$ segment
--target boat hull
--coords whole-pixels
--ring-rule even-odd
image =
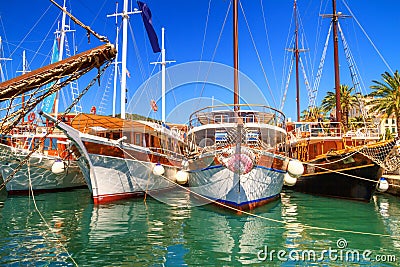
[[[329,160],[325,162],[321,162],[321,160],[310,162],[306,166],[305,174],[298,178],[296,183],[292,188],[297,191],[317,195],[336,198],[340,198],[353,200],[369,202],[376,189],[377,184],[383,173],[383,169],[380,166],[361,154],[356,154],[353,161],[347,164],[336,157],[330,159],[331,162],[337,162],[334,164],[329,164]],[[323,168],[314,167],[318,165],[311,165],[314,163],[322,164]],[[348,155],[342,155],[343,158],[348,158]]]
[[[233,172],[225,166],[220,164],[209,157],[195,160],[198,168],[200,160],[205,164],[214,162],[207,167],[194,169],[193,165],[189,175],[189,185],[191,193],[196,197],[202,199],[202,203],[214,203],[226,208],[232,208],[235,210],[250,210],[263,205],[279,198],[282,189],[285,172],[273,166],[269,166],[255,165],[250,172],[244,174],[240,174]],[[284,161],[284,158],[278,161]]]
[[[6,184],[6,189],[9,194],[28,194],[31,189],[36,193],[40,193],[56,191],[63,191],[78,188],[82,188],[87,187],[85,180],[76,162],[74,161],[66,162],[66,166],[64,171],[58,174],[52,173],[52,164],[59,158],[36,153],[35,153],[31,155],[29,162],[29,168],[27,164],[24,164]],[[12,147],[1,144],[0,147],[0,171],[4,181],[18,167],[20,162],[24,159],[26,155]]]
[[[176,186],[175,177],[177,173],[181,168],[182,159],[176,154],[166,155],[157,151],[155,152],[146,147],[125,143],[120,140],[116,140],[83,133],[76,129],[64,123],[60,122],[57,127],[63,131],[70,139],[74,144],[76,149],[74,153],[78,159],[78,164],[84,176],[92,195],[95,204],[103,204],[118,200],[134,197],[142,196],[145,194],[154,194],[164,190],[168,190]],[[163,173],[155,172],[154,167],[158,164],[164,167]],[[45,117],[53,121],[56,120],[44,113]]]
[[[88,153],[91,169],[88,168],[87,160],[81,159],[78,163],[86,176],[86,179],[91,181],[91,189],[93,196],[94,204],[102,204],[124,199],[135,197],[141,197],[147,194],[151,194],[156,193],[162,190],[167,190],[172,188],[176,185],[173,180],[177,171],[176,167],[164,166],[165,171],[165,175],[156,175],[152,173],[154,163],[137,160],[114,157]]]

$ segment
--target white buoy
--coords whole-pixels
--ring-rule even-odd
[[[176,174],[176,182],[179,184],[186,184],[188,182],[189,174],[188,172],[183,170],[179,170]]]
[[[380,192],[384,192],[388,190],[389,186],[389,184],[387,180],[385,178],[381,177],[379,181],[377,186],[377,190]]]
[[[304,172],[304,167],[302,163],[298,160],[293,159],[291,160],[290,160],[288,164],[287,171],[290,175],[294,177],[298,177],[302,175]]]
[[[294,186],[296,184],[297,180],[297,178],[293,176],[288,173],[285,173],[284,178],[284,185],[290,186]]]
[[[63,161],[59,160],[55,160],[53,164],[52,163],[52,167],[51,169],[54,174],[59,174],[64,172],[65,170],[65,166]]]
[[[164,174],[165,170],[163,166],[161,164],[157,163],[154,167],[152,172],[153,172],[154,175],[156,175],[160,176]]]

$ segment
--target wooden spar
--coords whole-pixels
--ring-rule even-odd
[[[298,28],[297,9],[297,4],[296,0],[294,2],[294,6],[295,26],[295,48],[296,68],[296,93],[297,113],[297,121],[300,121],[300,94],[299,75],[299,57],[298,38]]]
[[[238,0],[234,0],[233,5],[233,41],[234,71],[234,110],[237,111],[239,110],[239,105],[238,107],[239,102],[239,98],[238,77]]]
[[[341,105],[340,92],[340,81],[339,66],[338,45],[338,17],[339,17],[336,11],[336,0],[332,0],[333,8],[332,20],[333,26],[333,31],[334,53],[334,62],[335,78],[335,82],[336,104],[336,121],[341,123],[342,119]]]
[[[116,55],[116,51],[113,45],[109,44],[104,44],[104,45],[94,48],[58,62],[54,63],[19,76],[4,82],[0,84],[0,102],[4,101],[35,89],[49,83],[54,82],[64,77],[68,76],[86,69],[98,68],[106,62],[114,59]]]

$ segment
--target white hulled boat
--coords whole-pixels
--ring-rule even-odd
[[[175,181],[186,177],[187,173],[181,170],[184,157],[183,150],[185,146],[184,139],[185,125],[169,125],[165,123],[164,104],[163,108],[163,122],[150,121],[146,119],[140,120],[126,119],[125,109],[127,40],[127,15],[142,12],[142,17],[151,14],[144,3],[138,2],[141,11],[128,12],[128,0],[124,0],[123,27],[121,94],[121,118],[91,114],[80,114],[73,119],[70,125],[59,123],[58,128],[62,130],[76,146],[79,164],[91,191],[95,203],[99,204],[131,197],[157,193],[164,190],[169,190],[176,185]],[[165,74],[165,60],[164,37],[162,37],[162,50],[153,48],[153,52],[162,52],[162,59],[163,77]],[[46,118],[56,121],[54,117],[44,114]]]
[[[81,187],[86,187],[86,183],[73,154],[70,153],[72,144],[68,141],[66,136],[60,131],[54,131],[53,127],[49,126],[37,119],[35,112],[33,110],[27,115],[21,115],[21,122],[11,129],[8,129],[6,116],[2,125],[2,133],[0,137],[0,172],[5,181],[5,185],[6,189],[9,194],[27,194],[31,189],[37,193],[42,192],[57,191],[71,189]],[[56,63],[62,61],[64,53],[64,44],[68,44],[64,34],[70,27],[65,23],[67,14],[63,11],[61,26],[56,32],[53,47],[51,63]],[[56,92],[44,98],[42,108],[47,112],[57,112],[58,107],[57,94]],[[33,86],[34,82],[23,77],[29,73],[24,52],[23,55],[23,66],[22,75],[13,80],[15,84],[28,84]],[[31,105],[31,97],[25,96],[22,92],[21,99],[21,106],[22,110]],[[11,80],[2,84],[6,88],[15,88]],[[32,72],[32,77],[36,74],[42,78],[52,75],[44,73],[40,74]],[[26,157],[30,157],[26,164],[19,166]],[[47,84],[48,91],[56,81]],[[68,49],[67,57],[71,57]],[[57,68],[62,72],[62,67]],[[43,84],[39,83],[38,87]]]
[[[152,194],[173,188],[176,180],[181,175],[185,175],[180,172],[183,158],[183,149],[184,145],[181,130],[176,127],[171,127],[154,122],[146,121],[134,121],[106,116],[90,114],[79,114],[72,121],[70,126],[62,122],[58,125],[76,146],[77,150],[73,152],[78,156],[78,163],[93,195],[94,203],[99,204],[126,198],[145,195],[145,193]]]
[[[285,127],[285,117],[283,113],[270,107],[261,105],[249,105],[239,104],[238,65],[238,0],[233,1],[234,35],[234,103],[230,105],[208,107],[195,112],[190,116],[188,133],[189,143],[191,150],[188,156],[189,166],[189,178],[188,182],[191,190],[196,195],[203,199],[241,210],[248,210],[269,202],[279,197],[286,175],[286,181],[295,180],[294,176],[302,174],[303,167],[300,162],[288,159],[285,155],[286,132]]]

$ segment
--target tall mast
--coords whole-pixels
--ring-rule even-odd
[[[116,96],[117,86],[118,62],[118,48],[119,44],[118,40],[119,38],[119,34],[118,19],[116,15],[115,19],[116,31],[116,39],[115,46],[117,53],[117,55],[114,61],[114,71],[113,90],[113,102],[112,113],[112,117],[115,117],[116,113]],[[118,1],[116,4],[116,12],[114,13],[117,13],[118,9]]]
[[[22,67],[22,71],[17,71],[17,73],[22,73],[22,75],[27,73],[28,71],[27,67],[26,52],[27,51],[23,50],[23,58]],[[25,97],[23,93],[21,96],[21,109],[24,110],[25,104]],[[24,116],[22,116],[22,123],[24,123]]]
[[[2,41],[2,37],[0,36],[0,78],[0,82],[4,82],[6,79],[4,73],[4,71],[1,64],[1,61],[6,60],[11,60],[10,58],[6,58],[2,57],[1,56],[3,56],[3,50]]]
[[[27,73],[26,54],[25,49],[23,52],[23,65],[22,74],[23,74]],[[25,103],[25,97],[23,93],[21,96],[21,105],[23,111],[24,109],[25,105],[24,101]],[[22,116],[22,123],[24,123],[24,116]]]
[[[123,11],[123,16],[122,14],[123,22],[123,31],[122,52],[122,64],[121,91],[121,118],[124,119],[126,118],[126,89],[127,91],[126,83],[127,67],[126,69],[127,49],[127,40],[128,20],[129,18],[127,14],[128,10],[128,0],[124,0]]]
[[[162,43],[161,50],[161,62],[152,62],[149,64],[161,64],[161,94],[162,108],[161,106],[162,114],[162,122],[165,123],[166,121],[166,101],[165,97],[166,91],[166,64],[176,62],[174,61],[166,61],[166,54],[164,36],[165,28],[162,28],[162,40],[161,45]]]
[[[128,23],[129,15],[134,14],[138,14],[142,12],[135,9],[132,11],[128,12],[128,0],[124,0],[123,9],[122,13],[116,13],[111,15],[107,15],[107,17],[118,16],[122,16],[123,21],[122,42],[122,50],[121,69],[122,67],[121,74],[121,118],[124,119],[126,118],[126,89],[127,91],[126,83],[127,69],[126,65],[127,55],[128,27]]]
[[[66,11],[65,13],[66,7],[66,0],[64,0],[63,7],[63,11],[61,24],[60,35],[60,41],[59,46],[60,44],[59,51],[59,56],[58,61],[61,61],[63,58],[64,43],[65,39],[66,27]],[[57,91],[54,106],[54,110],[55,116],[56,118],[58,114],[59,98],[59,94]]]
[[[118,56],[117,55],[116,57],[114,61],[114,70],[113,91],[113,102],[112,113],[112,117],[115,117],[116,115],[116,97],[118,72],[118,64],[121,62],[118,62]],[[118,45],[119,47],[118,39],[119,31],[117,27],[116,40],[115,47],[118,55]]]
[[[295,49],[296,67],[296,93],[297,113],[297,121],[300,121],[300,94],[299,75],[299,56],[298,37],[298,27],[297,8],[297,1],[295,0],[294,3],[294,7],[295,27]]]
[[[233,3],[233,41],[234,71],[234,110],[237,111],[239,110],[239,105],[238,107],[239,102],[239,98],[238,77],[238,0],[234,0]]]
[[[336,0],[332,0],[333,8],[332,20],[333,26],[333,31],[334,53],[334,62],[335,78],[335,82],[336,104],[336,120],[339,122],[343,121],[342,120],[341,104],[340,95],[340,81],[339,66],[338,45],[338,18],[339,16],[336,11]]]
[[[162,68],[162,107],[162,121],[164,124],[166,120],[165,115],[165,92],[166,94],[165,89],[165,83],[166,67],[165,56],[164,37],[164,28],[162,28],[162,41],[161,54],[162,60],[161,64]]]

